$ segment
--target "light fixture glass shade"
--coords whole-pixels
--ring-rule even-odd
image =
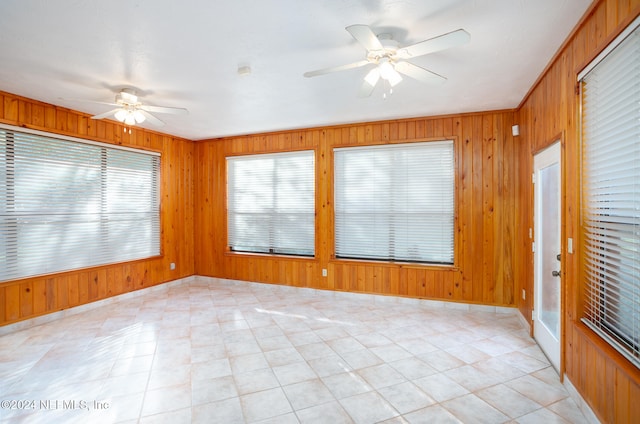
[[[135,125],[136,121],[132,112],[128,112],[126,117],[124,121],[125,124],[130,126]]]
[[[394,71],[392,64],[391,64],[387,58],[382,58],[379,63],[378,67],[380,74],[383,79],[388,80]]]
[[[115,112],[114,116],[118,121],[123,122],[124,122],[127,117],[128,113],[125,109],[121,109],[116,112]]]
[[[380,75],[384,80],[388,81],[391,87],[396,85],[402,81],[402,77],[395,69],[392,63],[386,58],[381,59],[378,67]]]
[[[136,110],[133,112],[133,116],[136,122],[137,123],[139,124],[145,121],[146,118],[144,114],[139,110]]]
[[[392,69],[392,72],[387,79],[391,87],[393,87],[402,81],[402,76],[394,69]]]
[[[364,79],[367,83],[373,87],[375,87],[380,77],[380,72],[378,68],[375,68],[370,70],[367,74]]]

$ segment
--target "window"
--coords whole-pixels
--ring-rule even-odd
[[[453,264],[454,186],[454,158],[452,141],[442,141],[405,144],[335,149],[335,224],[336,256],[342,258],[386,260],[446,264]]]
[[[158,155],[110,147],[101,144],[49,137],[42,133],[17,131],[0,127],[0,281],[138,259],[160,254],[159,177],[159,159]]]
[[[632,25],[579,76],[582,90],[582,177],[583,181],[582,214],[584,283],[586,290],[586,303],[583,321],[636,365],[640,366],[640,109],[640,18]]]
[[[315,188],[314,151],[301,151],[290,153],[266,154],[232,157],[227,158],[228,239],[230,250],[234,251],[311,256],[315,255]]]

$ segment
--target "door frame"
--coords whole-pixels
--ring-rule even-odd
[[[559,146],[559,156],[560,174],[559,178],[560,214],[559,220],[560,230],[560,244],[559,242],[561,256],[560,267],[561,273],[560,290],[559,341],[559,368],[557,370],[562,383],[565,370],[565,339],[566,289],[567,264],[566,233],[566,213],[565,209],[566,201],[566,171],[565,142],[564,131],[552,138],[540,148],[533,150],[531,156],[532,184],[531,201],[532,209],[530,218],[533,242],[538,243],[535,238],[536,230],[535,226],[536,224],[536,190],[534,182],[535,180],[535,156],[541,153],[556,144]],[[532,280],[531,321],[531,337],[534,338],[534,334],[536,322],[533,318],[538,305],[536,303],[536,281],[535,277],[536,267],[535,253],[532,252],[531,261],[532,267],[531,282]],[[574,251],[576,246],[574,241]]]

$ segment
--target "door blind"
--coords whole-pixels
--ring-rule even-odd
[[[348,258],[453,264],[454,186],[454,150],[452,141],[442,141],[378,146],[335,149],[335,248],[337,257]]]
[[[49,137],[43,135],[0,128],[0,281],[144,258],[160,254],[159,173],[159,157],[156,155]]]
[[[640,30],[636,21],[636,29],[617,41],[616,45],[581,78],[582,92],[582,151],[583,155],[582,172],[583,183],[582,220],[584,240],[583,248],[586,300],[584,322],[640,368],[640,111]]]

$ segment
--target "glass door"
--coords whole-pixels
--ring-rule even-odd
[[[556,143],[534,156],[534,175],[535,187],[534,210],[535,245],[534,250],[534,337],[556,370],[560,369],[561,307],[561,221],[561,183],[560,142]]]

